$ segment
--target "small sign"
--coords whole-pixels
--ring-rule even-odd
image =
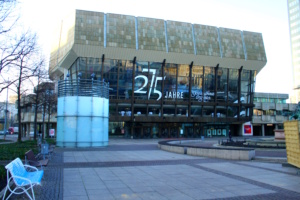
[[[55,129],[49,129],[49,135],[50,137],[54,137],[55,135]]]
[[[251,123],[249,122],[247,122],[243,124],[242,129],[243,136],[253,136],[253,127]]]
[[[252,134],[252,129],[251,125],[244,125],[244,134]]]

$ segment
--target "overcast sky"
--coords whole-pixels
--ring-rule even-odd
[[[39,41],[44,50],[44,54],[49,58],[50,53],[51,35],[52,31],[55,26],[66,14],[75,9],[95,11],[103,12],[164,19],[165,20],[171,20],[222,27],[257,32],[262,33],[264,41],[267,58],[267,64],[258,75],[256,81],[256,92],[285,93],[290,93],[292,90],[292,72],[287,9],[287,0],[186,0],[182,1],[172,0],[153,0],[149,1],[133,0],[55,0],[48,1],[39,0],[22,0],[22,18],[24,21],[24,26],[29,26],[39,34]]]

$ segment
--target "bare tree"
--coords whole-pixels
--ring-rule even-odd
[[[1,89],[13,86],[18,97],[17,100],[18,114],[19,130],[18,141],[21,141],[22,130],[21,127],[21,97],[26,91],[26,83],[30,82],[31,78],[38,76],[40,70],[44,65],[44,59],[39,57],[36,42],[36,35],[29,32],[23,33],[20,39],[20,43],[16,52],[18,52],[18,58],[9,65],[9,70],[14,72],[10,77],[9,83]]]
[[[20,18],[17,16],[15,16],[14,12],[16,5],[17,1],[15,0],[0,0],[0,25],[1,23],[0,30],[0,34],[2,34],[7,33],[11,31],[18,20]]]
[[[4,103],[0,103],[0,113],[3,111],[5,111],[5,104]]]
[[[14,29],[17,25],[16,25],[18,21],[19,17],[15,13],[17,12],[14,12],[16,8],[17,2],[16,0],[0,0],[0,57],[0,72],[7,67],[14,61],[18,59],[18,55],[19,55],[17,51],[19,46],[21,43],[17,41],[14,40],[13,33]]]
[[[40,77],[42,69],[45,63],[44,58],[39,57],[39,52],[37,46],[37,35],[28,31],[26,32],[22,31],[23,27],[18,24],[19,19],[18,4],[17,0],[0,0],[0,93],[7,88],[17,93],[17,105],[18,109],[17,120],[19,123],[19,131],[18,140],[20,141],[22,136],[21,119],[21,96],[27,93],[31,84],[27,85],[27,84],[32,82],[33,77]],[[34,99],[38,102],[38,96]]]
[[[45,131],[45,120],[46,116],[48,120],[47,123],[46,130],[49,130],[50,119],[52,114],[55,113],[56,113],[57,99],[57,95],[54,91],[55,86],[54,82],[53,82],[49,80],[45,80],[45,81],[36,86],[35,94],[37,94],[34,96],[38,97],[38,101],[36,102],[36,106],[37,105],[41,108],[42,112],[42,138],[44,138],[44,136],[48,136],[48,134],[45,134],[44,129]],[[35,123],[36,125],[36,120]]]
[[[46,100],[47,109],[46,112],[48,115],[48,121],[47,125],[48,125],[46,130],[48,130],[51,128],[49,127],[50,123],[51,115],[55,113],[56,113],[57,107],[57,95],[54,91],[54,87],[53,86],[53,90],[49,92],[48,98]],[[48,133],[49,135],[49,132]]]
[[[48,87],[47,88],[48,75],[48,71],[47,71],[43,68],[39,68],[36,74],[37,79],[37,83],[34,90],[35,94],[35,101],[34,99],[35,104],[35,108],[34,125],[34,139],[36,139],[37,133],[37,115],[39,106],[43,106],[43,113],[46,113],[45,112],[45,99],[45,94],[44,94]],[[42,136],[43,139],[44,135],[44,133]],[[44,114],[43,115],[43,120],[44,118]],[[42,132],[43,134],[43,131]]]

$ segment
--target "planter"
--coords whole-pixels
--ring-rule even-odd
[[[278,129],[274,130],[275,135],[275,139],[278,140],[285,140],[285,134],[283,129]]]

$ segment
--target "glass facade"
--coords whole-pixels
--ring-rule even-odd
[[[292,97],[292,102],[297,103],[300,99],[300,89],[299,91],[300,83],[300,5],[299,0],[287,0],[288,6],[289,26],[290,35],[291,51],[292,55],[293,75],[293,86],[294,88],[298,88],[296,91],[296,97],[294,100]]]
[[[128,137],[139,138],[152,138],[159,137],[163,138],[184,137],[192,138],[204,136],[227,136],[230,124],[235,123],[240,124],[251,120],[252,116],[254,87],[256,72],[242,69],[221,68],[217,66],[202,66],[177,64],[161,62],[162,63],[130,60],[120,60],[97,58],[89,58],[79,57],[72,65],[69,69],[71,80],[76,80],[78,73],[82,73],[82,78],[88,79],[91,78],[91,74],[95,74],[95,79],[99,79],[109,83],[109,133],[112,135],[124,135]]]

